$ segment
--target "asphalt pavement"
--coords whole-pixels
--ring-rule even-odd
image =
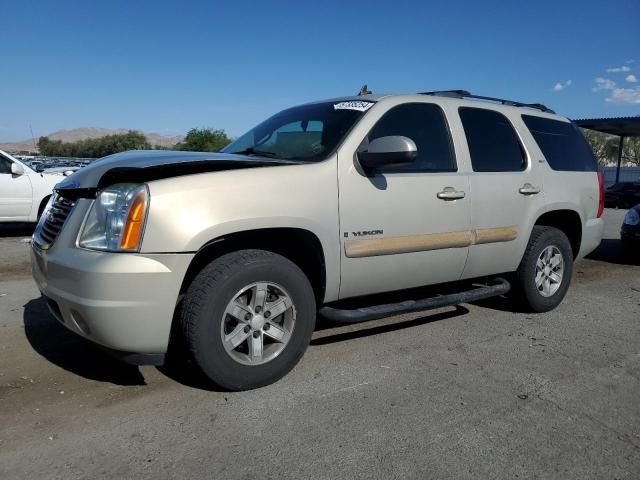
[[[606,210],[607,235],[598,251],[576,264],[572,286],[564,302],[555,311],[538,315],[514,313],[500,300],[390,318],[354,326],[318,329],[302,362],[279,383],[241,394],[218,391],[196,374],[181,368],[135,367],[121,364],[66,330],[50,316],[30,276],[28,258],[30,226],[0,227],[0,479],[140,478],[298,479],[557,478],[640,478],[640,265],[620,256],[618,234],[624,211]]]

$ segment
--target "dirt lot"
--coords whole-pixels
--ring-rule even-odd
[[[618,231],[624,211],[606,211],[607,230],[604,244],[589,258],[577,263],[571,289],[560,309],[543,315],[514,314],[497,301],[387,319],[351,327],[319,330],[299,367],[277,384],[251,392],[229,393],[214,391],[196,375],[173,369],[139,368],[118,363],[61,327],[48,313],[29,275],[27,226],[0,229],[0,479],[21,478],[385,478],[640,478],[640,268],[619,257]]]

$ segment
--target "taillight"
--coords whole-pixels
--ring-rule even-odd
[[[603,172],[599,172],[597,173],[599,188],[599,200],[597,218],[599,218],[602,216],[604,208],[604,198],[605,194],[604,181],[604,174]]]

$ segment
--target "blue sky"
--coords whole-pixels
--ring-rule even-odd
[[[10,0],[3,2],[0,89],[0,141],[28,139],[30,123],[36,137],[61,128],[89,127],[129,128],[168,134],[183,133],[191,127],[223,128],[234,137],[282,108],[303,102],[354,93],[366,82],[374,92],[412,92],[438,89],[465,88],[475,93],[543,103],[570,117],[640,115],[640,1],[633,0],[608,3],[601,1],[534,1],[471,2],[443,1],[290,2],[144,1],[52,1]]]

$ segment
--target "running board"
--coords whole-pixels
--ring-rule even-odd
[[[397,303],[377,305],[353,309],[341,309],[330,307],[323,307],[318,311],[322,316],[337,323],[354,323],[378,319],[395,315],[421,311],[472,302],[505,294],[510,290],[511,286],[507,280],[500,278],[495,278],[490,285],[484,286],[456,293],[444,295],[439,295],[418,300],[410,300]]]

